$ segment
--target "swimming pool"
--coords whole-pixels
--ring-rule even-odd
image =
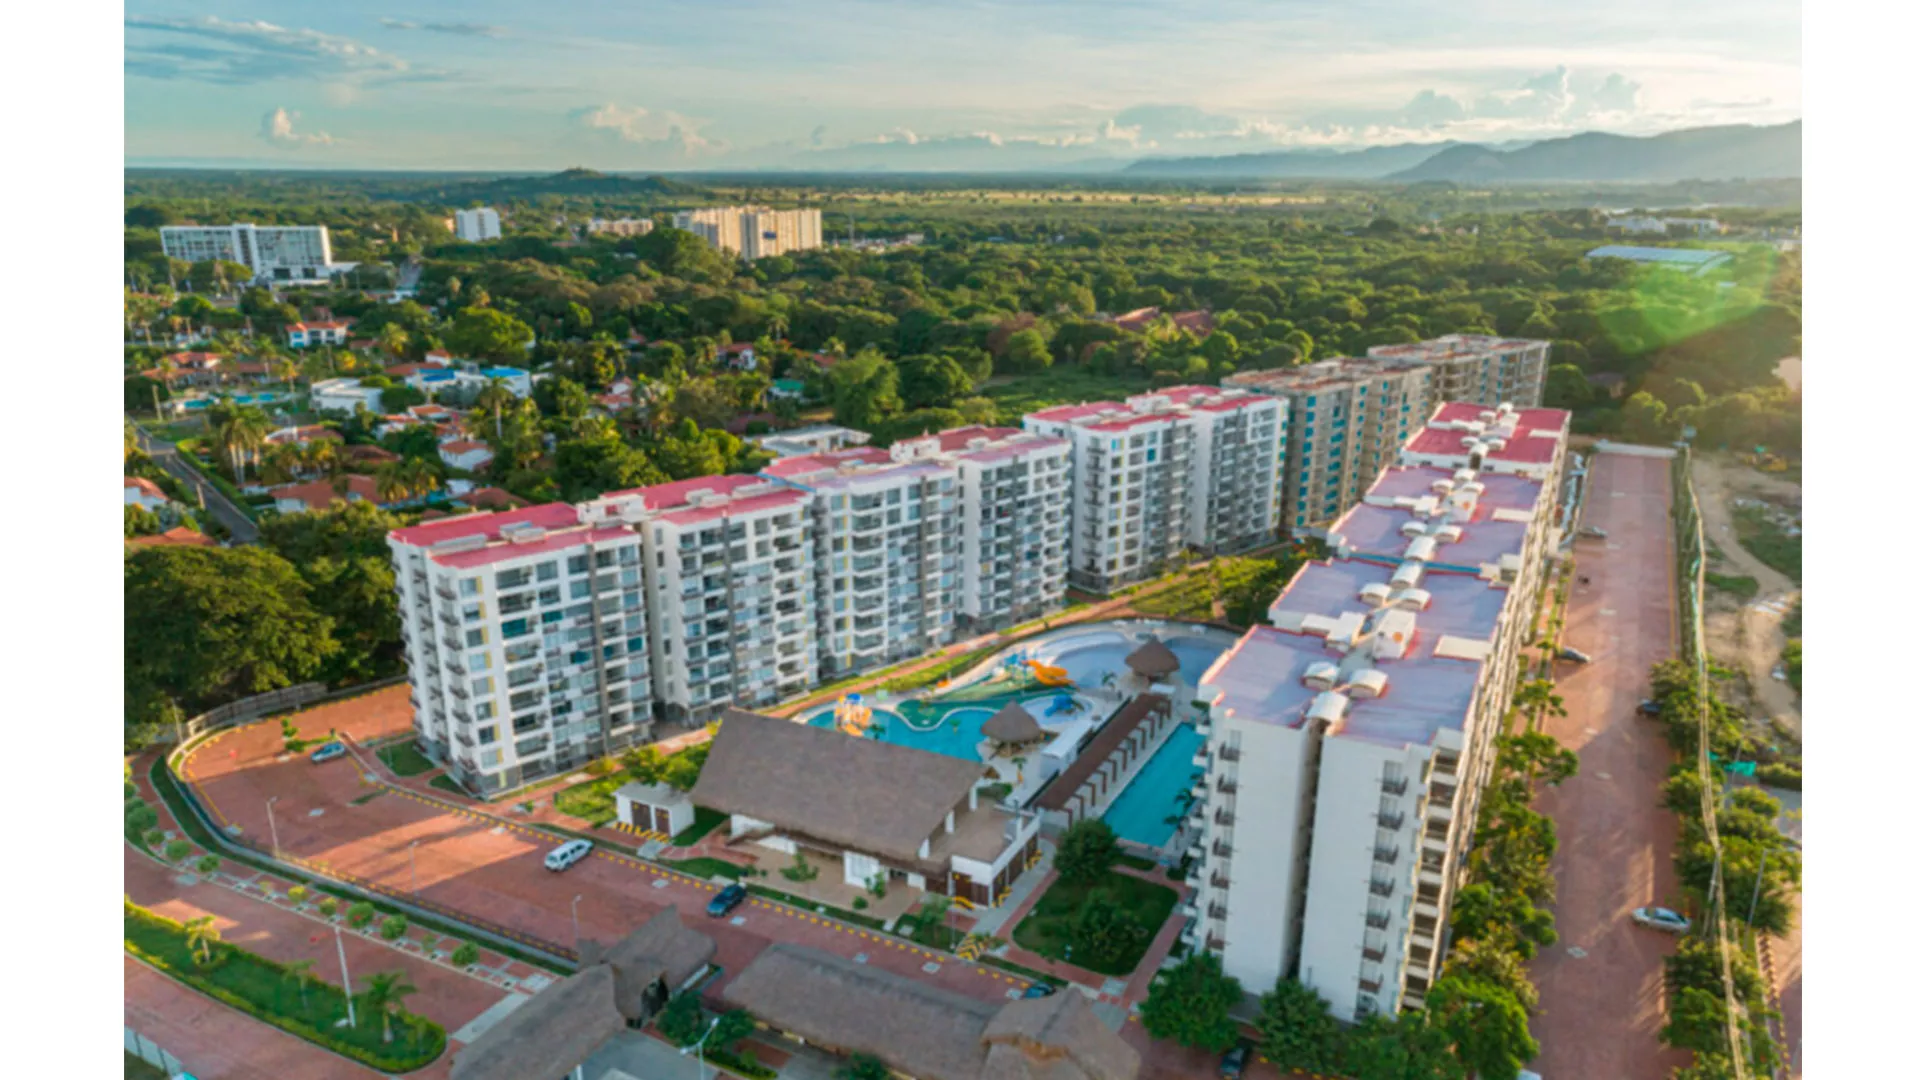
[[[263,392],[256,394],[234,395],[231,400],[236,404],[269,404],[281,399],[281,395],[270,392]],[[191,410],[204,410],[215,404],[217,399],[203,398],[184,401],[184,408]]]
[[[1125,674],[1125,658],[1151,637],[1162,641],[1180,662],[1180,678],[1190,686],[1197,686],[1202,676],[1220,655],[1237,640],[1237,635],[1223,629],[1189,624],[1140,620],[1127,620],[1066,628],[1022,645],[1023,655],[1063,668],[1077,685],[1096,688],[1109,672],[1117,678]]]
[[[1192,764],[1192,758],[1206,740],[1192,724],[1182,724],[1169,735],[1161,747],[1127,786],[1102,817],[1119,837],[1157,850],[1172,839],[1177,827],[1166,819],[1181,814],[1185,806],[1178,800],[1179,792],[1192,787],[1196,775],[1203,771]]]

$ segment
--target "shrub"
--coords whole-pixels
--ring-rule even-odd
[[[337,911],[339,902],[331,896],[321,898],[318,904],[318,911],[325,917],[331,919]]]
[[[166,844],[164,851],[164,856],[168,862],[178,862],[185,858],[193,849],[192,845],[183,839],[176,839]]]
[[[620,764],[613,757],[603,757],[590,762],[584,769],[589,776],[598,777],[610,776],[621,768]]]
[[[202,857],[195,864],[196,870],[203,875],[209,875],[217,871],[222,863],[219,857],[210,854]]]
[[[382,922],[380,928],[380,936],[387,941],[396,941],[406,934],[409,924],[405,916],[399,915],[386,917]]]
[[[294,885],[288,889],[287,894],[288,898],[294,902],[299,903],[303,902],[310,892],[307,887],[303,885]]]
[[[869,906],[865,897],[857,896],[853,900],[853,906],[854,910],[864,910]]]
[[[146,846],[150,848],[156,847],[162,844],[165,840],[165,834],[161,830],[155,829],[151,829],[144,834],[142,839]]]
[[[151,829],[158,823],[158,813],[143,801],[128,809],[125,816],[126,830],[131,835],[139,836]]]
[[[1802,773],[1800,769],[1792,765],[1784,763],[1769,763],[1756,766],[1755,778],[1764,785],[1796,791],[1801,790],[1802,780]]]
[[[371,903],[362,901],[355,903],[348,908],[347,919],[349,925],[355,928],[361,928],[371,922],[377,913],[375,908]]]
[[[464,942],[452,952],[450,959],[451,963],[459,967],[468,967],[477,962],[479,955],[479,948],[473,942]]]

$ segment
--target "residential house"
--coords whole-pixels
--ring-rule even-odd
[[[157,512],[168,504],[170,500],[163,490],[152,480],[142,477],[126,476],[124,480],[124,505],[129,506],[138,506],[152,512]]]
[[[322,425],[304,425],[281,428],[267,435],[266,442],[271,445],[291,445],[303,447],[314,441],[344,442],[342,436],[332,428]]]
[[[324,511],[342,503],[363,501],[383,505],[378,497],[375,481],[369,477],[357,474],[346,474],[337,481],[343,484],[344,490],[337,489],[335,480],[322,479],[270,488],[268,492],[274,499],[274,509],[283,514]]]
[[[469,439],[458,439],[439,444],[438,456],[450,468],[476,473],[486,468],[493,459],[493,452],[487,444]]]
[[[353,323],[341,320],[324,320],[312,322],[297,322],[289,325],[286,329],[288,345],[293,348],[303,348],[315,346],[345,346]]]
[[[190,527],[177,526],[157,534],[126,539],[126,544],[131,547],[219,547],[219,542]]]
[[[735,370],[750,371],[756,370],[757,364],[755,349],[751,342],[733,342],[720,348],[718,359],[728,367]]]
[[[382,408],[382,392],[380,388],[361,385],[361,379],[354,377],[341,377],[314,383],[310,389],[310,403],[313,410],[319,412],[336,411],[352,414],[362,407],[377,414]]]

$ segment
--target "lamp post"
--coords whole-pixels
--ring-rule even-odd
[[[274,816],[273,806],[280,796],[275,795],[266,800],[266,805],[269,822],[270,834],[273,852],[276,858],[280,855],[280,847],[277,837],[277,827]]]
[[[342,974],[342,988],[346,997],[348,1014],[347,1020],[348,1026],[357,1026],[351,988],[351,982],[348,971],[343,941],[339,925],[334,924],[336,943]]]
[[[697,1080],[706,1080],[706,1075],[704,1067],[704,1044],[716,1028],[720,1018],[716,1016],[709,1023],[706,1031],[692,1046],[680,1048],[679,1052],[682,1056],[686,1055],[690,1050],[695,1051],[698,1071]]]
[[[573,934],[576,952],[579,948],[580,934],[578,916],[578,904],[582,898],[582,895],[577,895],[573,898],[572,905]]]
[[[415,859],[415,851],[419,840],[414,840],[408,844],[411,887],[411,892],[418,894],[417,867]]]

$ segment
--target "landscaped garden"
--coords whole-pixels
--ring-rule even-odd
[[[1168,886],[1113,869],[1121,856],[1111,828],[1094,818],[1075,823],[1062,838],[1054,859],[1059,875],[1013,932],[1013,941],[1027,950],[1105,975],[1125,976],[1139,965],[1154,937],[1178,903],[1178,893]]]

